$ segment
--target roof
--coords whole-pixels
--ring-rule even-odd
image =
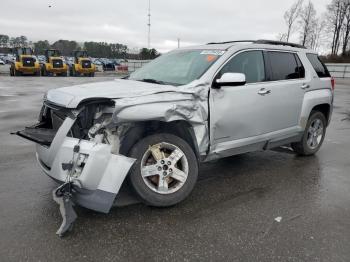
[[[209,44],[197,46],[184,48],[185,49],[201,49],[224,50],[228,50],[228,49],[243,45],[247,47],[248,46],[254,48],[272,48],[284,50],[302,51],[306,51],[307,50],[314,53],[314,51],[309,50],[304,46],[294,43],[270,40],[240,40],[236,41],[232,41],[208,43]]]

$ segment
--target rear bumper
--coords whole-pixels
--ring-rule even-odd
[[[47,71],[51,73],[65,73],[67,72],[67,68],[48,68]]]
[[[77,72],[82,74],[91,73],[95,72],[96,71],[95,68],[82,68],[80,67],[76,69]]]
[[[40,67],[18,67],[17,70],[23,73],[31,73],[40,72]]]
[[[61,182],[66,182],[70,173],[70,181],[74,183],[73,201],[77,204],[96,211],[108,213],[121,186],[135,159],[116,154],[112,154],[110,145],[69,137],[67,135],[75,121],[68,116],[59,129],[50,145],[36,144],[36,154],[37,160],[43,172],[56,181]],[[63,169],[62,164],[73,162],[77,163],[71,172]],[[79,144],[80,151],[75,156],[72,149]]]

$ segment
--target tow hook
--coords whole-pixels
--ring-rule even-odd
[[[60,236],[58,237],[63,237],[66,233],[72,230],[74,221],[77,219],[77,215],[73,208],[73,203],[71,199],[72,195],[73,182],[68,182],[63,184],[53,191],[53,198],[55,202],[59,204],[59,207],[62,218],[62,223],[60,227],[57,231],[56,234]]]

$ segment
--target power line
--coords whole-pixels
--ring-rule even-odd
[[[150,49],[151,41],[150,32],[151,34],[151,0],[149,0],[148,13],[148,25],[147,23],[148,29],[148,49]]]

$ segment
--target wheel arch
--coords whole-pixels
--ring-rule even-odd
[[[325,104],[320,104],[313,107],[310,113],[313,111],[318,111],[324,114],[325,117],[328,123],[330,116],[330,112],[331,108],[330,104],[324,103]]]
[[[130,151],[133,146],[142,138],[151,135],[159,133],[167,133],[175,135],[181,138],[187,142],[191,146],[198,160],[200,156],[199,150],[196,138],[195,133],[191,124],[184,120],[179,120],[170,122],[166,122],[154,120],[151,121],[145,121],[133,123],[132,125],[121,138],[120,153],[127,155]]]
[[[300,120],[299,124],[303,129],[305,128],[310,115],[313,110],[317,110],[325,114],[328,124],[329,124],[330,119],[332,111],[332,107],[333,95],[331,90],[329,89],[321,89],[319,90],[315,90],[305,93],[302,107]]]

